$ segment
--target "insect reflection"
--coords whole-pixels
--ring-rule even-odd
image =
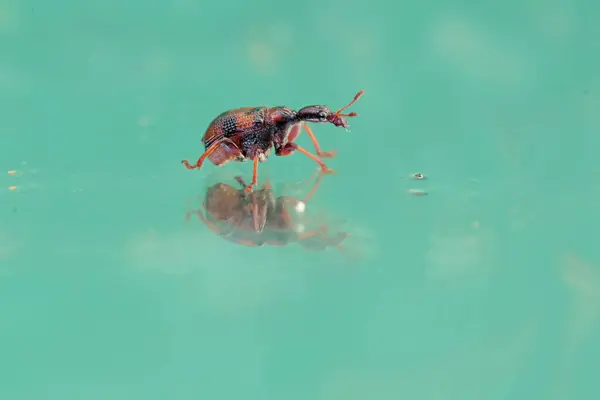
[[[325,173],[320,172],[306,195],[302,198],[294,196],[277,196],[270,182],[266,182],[259,188],[252,192],[246,192],[247,182],[240,176],[235,176],[235,183],[216,182],[206,188],[201,208],[189,211],[186,215],[187,222],[195,214],[210,229],[218,235],[232,242],[251,247],[274,246],[285,246],[296,243],[310,251],[323,251],[331,247],[343,250],[341,243],[349,236],[347,232],[331,232],[331,227],[326,223],[322,223],[314,229],[308,230],[306,226],[313,222],[306,214],[307,205],[317,190]]]

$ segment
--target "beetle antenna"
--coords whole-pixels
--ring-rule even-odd
[[[341,114],[342,111],[348,108],[352,105],[363,95],[365,91],[361,89],[354,97],[352,101],[345,106],[339,109],[335,114],[336,116],[345,117],[354,117],[358,115],[356,112],[352,112],[347,114]]]

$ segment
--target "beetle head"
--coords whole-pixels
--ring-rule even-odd
[[[297,113],[297,118],[303,121],[310,122],[318,123],[322,123],[329,122],[329,119],[333,114],[328,106],[313,105],[311,106],[307,106],[301,109]]]
[[[333,124],[336,126],[346,128],[348,127],[348,123],[343,117],[353,117],[359,115],[354,112],[343,114],[341,112],[351,106],[365,92],[361,90],[360,92],[356,94],[351,102],[334,113],[328,106],[320,105],[308,106],[301,109],[297,112],[297,118],[302,121],[322,123],[328,122]]]

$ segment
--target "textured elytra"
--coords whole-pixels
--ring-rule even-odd
[[[216,117],[211,123],[207,129],[203,137],[203,142],[206,150],[211,146],[219,143],[214,151],[208,158],[215,165],[220,166],[234,160],[239,161],[244,161],[249,158],[253,157],[255,151],[248,145],[253,145],[257,143],[244,143],[245,138],[250,135],[253,136],[255,132],[260,132],[263,128],[265,107],[244,107],[225,112]]]

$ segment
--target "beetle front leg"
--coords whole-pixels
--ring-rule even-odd
[[[292,142],[289,142],[284,146],[275,150],[275,154],[278,156],[287,156],[293,154],[296,150],[304,154],[310,158],[318,164],[324,174],[332,174],[336,172],[332,169],[331,169],[322,161],[316,156],[309,152],[303,148]]]
[[[337,154],[337,150],[327,151],[322,151],[321,147],[312,130],[305,121],[295,125],[290,130],[288,138],[288,142],[294,142],[300,134],[302,129],[306,131],[310,139],[314,146],[317,155],[322,158],[332,158]]]
[[[316,138],[311,128],[310,128],[306,123],[302,125],[309,136],[315,148],[315,150],[318,156],[322,158],[332,158],[336,156],[337,152],[337,150],[326,151],[322,151],[322,150],[319,143]]]

